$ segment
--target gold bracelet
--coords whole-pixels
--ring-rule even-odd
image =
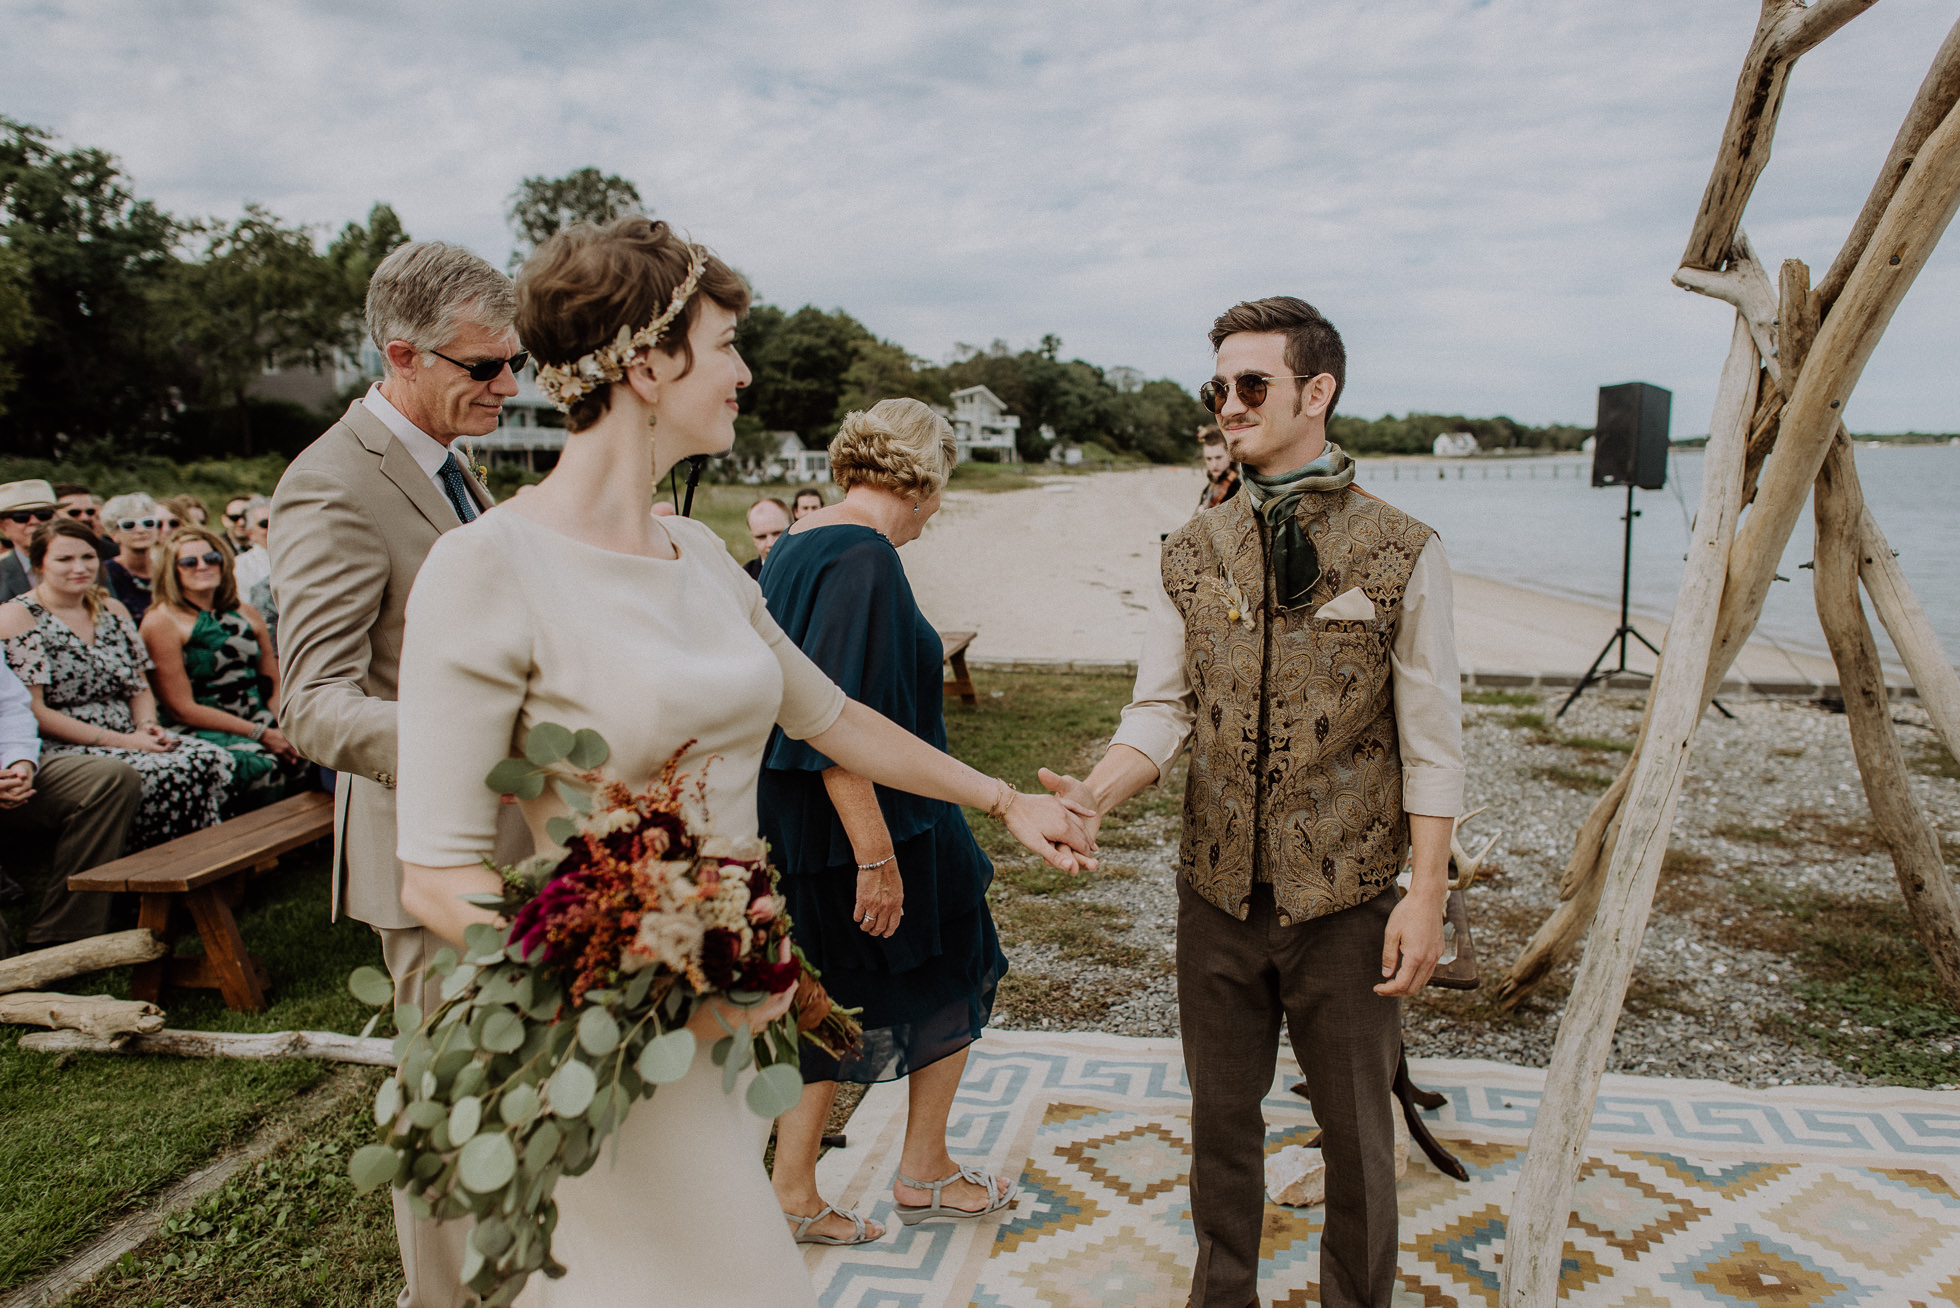
[[[993,778],[1001,788],[1000,793],[993,806],[988,809],[988,816],[996,820],[1004,821],[1006,814],[1015,800],[1021,796],[1004,778]]]

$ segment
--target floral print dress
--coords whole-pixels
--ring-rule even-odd
[[[224,612],[200,611],[183,649],[184,666],[195,701],[269,728],[277,726],[275,716],[264,700],[260,672],[260,646],[252,624],[239,609]],[[289,767],[257,740],[217,729],[183,728],[183,733],[219,745],[233,755],[232,811],[257,808],[303,788],[311,766],[303,762]]]
[[[6,660],[24,684],[43,687],[45,706],[107,731],[127,733],[136,729],[128,699],[149,688],[145,674],[152,665],[132,621],[105,608],[96,621],[96,640],[88,643],[29,595],[14,599],[31,612],[37,625],[3,644]],[[130,764],[142,776],[143,794],[126,849],[139,850],[217,823],[234,774],[232,756],[225,748],[179,734],[175,748],[161,753],[44,740],[44,758],[81,753],[111,757]]]

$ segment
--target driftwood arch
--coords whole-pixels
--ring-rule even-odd
[[[1864,502],[1841,414],[1873,350],[1960,203],[1960,23],[1943,41],[1851,233],[1827,273],[1815,286],[1804,263],[1787,259],[1773,284],[1740,226],[1744,208],[1767,161],[1790,68],[1801,57],[1877,0],[1764,0],[1717,157],[1674,282],[1735,306],[1736,321],[1711,424],[1701,496],[1683,582],[1633,753],[1581,827],[1560,884],[1560,903],[1498,985],[1506,1008],[1521,1002],[1591,928],[1588,944],[1560,1028],[1509,1221],[1501,1301],[1508,1308],[1549,1308],[1557,1298],[1561,1251],[1581,1156],[1614,1030],[1648,916],[1700,718],[1757,622],[1778,561],[1814,486],[1816,527],[1815,587],[1820,619],[1836,665],[1863,787],[1919,937],[1928,949],[1945,997],[1960,1008],[1960,899],[1942,862],[1938,836],[1910,789],[1859,584],[1886,628],[1946,749],[1960,758],[1960,681]]]

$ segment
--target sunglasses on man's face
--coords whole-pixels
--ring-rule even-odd
[[[71,507],[60,510],[60,515],[71,520],[80,520],[93,516],[94,509]]]
[[[45,510],[15,511],[6,515],[9,520],[17,524],[25,524],[30,522],[45,523],[52,521],[55,515],[55,511],[51,509]]]
[[[239,523],[243,523],[246,519],[248,515],[244,512],[235,513],[227,512],[222,515],[226,521]]]
[[[252,523],[253,528],[259,530],[265,530],[269,528],[269,518],[261,518]]]
[[[499,377],[507,365],[514,375],[525,367],[528,361],[528,352],[522,351],[510,357],[485,360],[474,363],[465,363],[435,351],[429,351],[436,357],[463,369],[472,381],[481,383],[493,381]]]
[[[180,569],[191,570],[199,567],[218,568],[222,566],[223,556],[217,551],[209,551],[199,555],[182,556],[178,558],[177,565]]]
[[[119,521],[118,525],[121,530],[126,531],[154,529],[159,525],[159,520],[153,516],[139,519],[123,519]]]
[[[1248,409],[1258,409],[1268,397],[1270,381],[1308,379],[1319,374],[1271,377],[1251,372],[1240,375],[1229,384],[1221,378],[1214,377],[1199,388],[1198,398],[1212,414],[1217,414],[1225,404],[1229,389],[1235,389],[1239,399]]]

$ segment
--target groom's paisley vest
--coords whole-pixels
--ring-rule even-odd
[[[1180,873],[1208,902],[1244,920],[1254,879],[1270,881],[1281,923],[1291,924],[1356,906],[1387,888],[1401,869],[1408,841],[1389,656],[1405,588],[1431,529],[1373,496],[1345,487],[1303,494],[1296,512],[1321,561],[1322,573],[1306,606],[1276,613],[1260,521],[1246,493],[1198,516],[1168,537],[1162,553],[1163,585],[1185,621],[1185,669],[1197,703],[1180,853]],[[1365,622],[1315,619],[1317,609],[1356,585],[1371,599],[1376,615]]]

